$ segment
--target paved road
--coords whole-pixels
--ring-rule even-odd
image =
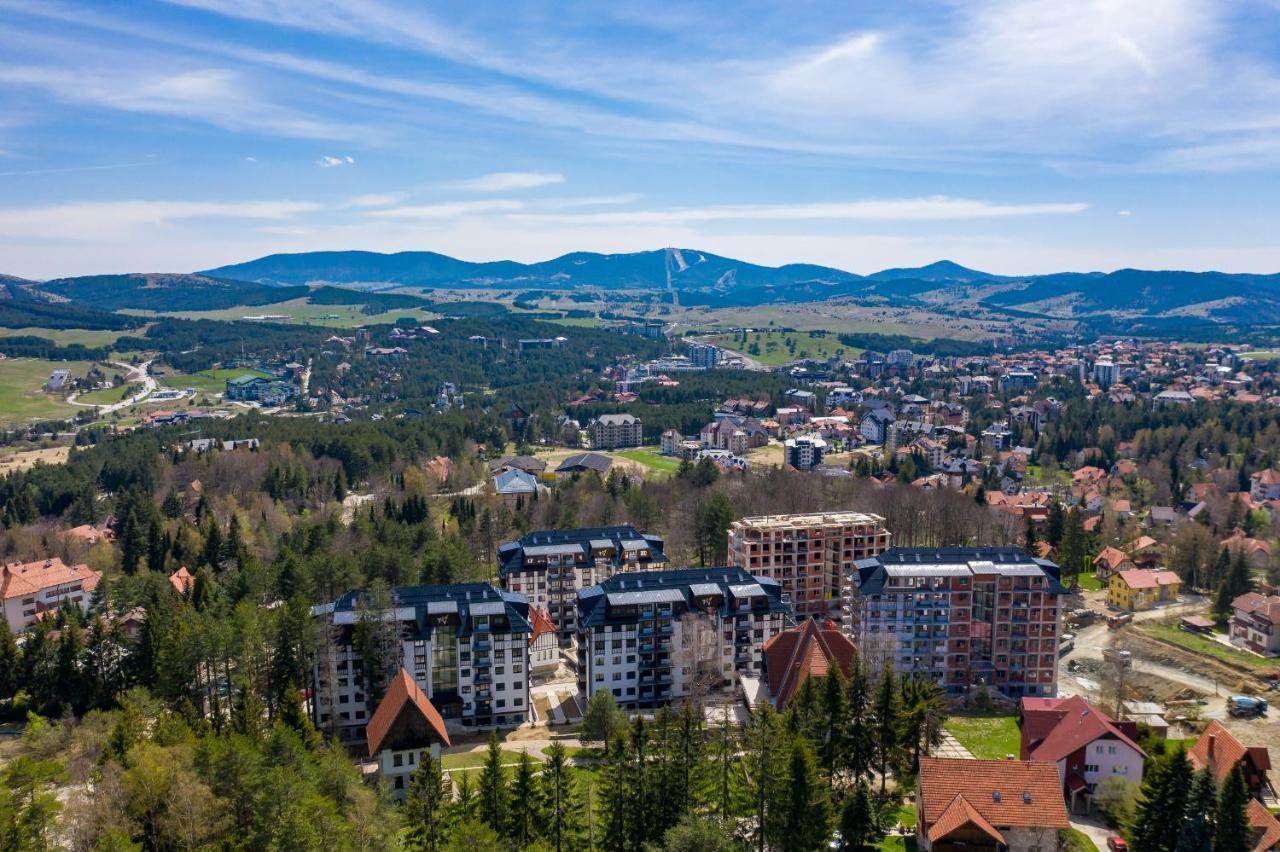
[[[109,414],[128,407],[144,400],[157,390],[158,384],[155,378],[150,374],[149,369],[153,361],[149,360],[136,366],[121,362],[107,362],[128,371],[126,382],[139,382],[142,386],[140,390],[119,402],[106,405],[97,405],[89,403],[82,403],[77,401],[78,394],[73,394],[67,398],[67,402],[76,405],[97,408],[100,414]]]

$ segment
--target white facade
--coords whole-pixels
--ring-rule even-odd
[[[404,750],[382,749],[377,756],[377,760],[379,772],[387,781],[393,800],[404,802],[411,784],[411,777],[420,766],[425,755],[429,754],[438,761],[441,753],[440,743],[433,743],[429,749],[408,749]]]

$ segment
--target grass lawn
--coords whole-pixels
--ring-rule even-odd
[[[74,377],[83,377],[91,366],[91,362],[60,361],[20,358],[0,359],[0,422],[17,423],[46,419],[57,419],[71,416],[85,409],[65,403],[64,392],[49,393],[43,390],[43,385],[55,369],[64,368],[70,369]]]
[[[1060,832],[1064,840],[1069,840],[1076,845],[1066,847],[1081,852],[1098,852],[1096,845],[1088,835],[1077,829],[1068,827]]]
[[[1101,591],[1104,587],[1103,582],[1097,578],[1095,574],[1082,572],[1078,576],[1078,584],[1080,588],[1089,591]]]
[[[138,390],[138,383],[127,382],[118,386],[91,391],[77,397],[78,402],[95,405],[105,405],[119,402]]]
[[[1206,637],[1185,631],[1173,626],[1160,624],[1144,623],[1138,629],[1154,638],[1164,640],[1197,654],[1209,656],[1229,664],[1238,666],[1258,673],[1274,671],[1277,667],[1276,661],[1263,658],[1244,652],[1235,650]]]
[[[739,352],[766,365],[779,366],[803,358],[825,360],[834,356],[855,357],[861,350],[843,345],[835,333],[757,331],[746,335],[745,344],[742,336],[730,333],[706,336],[706,340],[720,347]]]
[[[1020,751],[1020,731],[1014,716],[955,715],[948,718],[944,726],[976,759],[1003,759],[1008,754],[1018,755]]]
[[[159,384],[165,387],[184,389],[193,386],[198,392],[207,393],[221,393],[225,391],[226,381],[242,375],[254,375],[270,378],[270,374],[249,369],[221,369],[204,371],[192,374],[172,373],[161,378]]]
[[[680,460],[676,458],[661,455],[658,447],[645,447],[636,449],[615,451],[614,455],[639,463],[650,471],[667,475],[674,473],[679,468]]]
[[[884,837],[874,848],[883,852],[915,852],[917,846],[915,837],[904,837],[895,835]]]
[[[124,330],[57,329],[38,327],[26,327],[24,328],[0,328],[0,337],[33,336],[43,338],[61,346],[79,344],[89,347],[103,346],[114,343],[119,337],[126,335],[135,335],[140,336],[144,329]]]
[[[456,769],[468,769],[479,768],[484,765],[487,754],[485,750],[443,754],[441,760],[442,768],[447,770]],[[501,750],[501,761],[503,765],[517,763],[520,758],[520,752],[505,750]],[[530,757],[537,761],[537,756],[531,752]]]
[[[250,316],[283,315],[289,317],[276,322],[344,328],[380,324],[390,324],[403,317],[407,317],[423,323],[437,315],[417,308],[399,309],[377,314],[364,314],[360,305],[333,305],[311,304],[304,298],[265,305],[245,306],[209,311],[165,312],[165,315],[191,319],[235,320]],[[121,312],[142,316],[154,316],[154,312],[138,310],[127,310]]]

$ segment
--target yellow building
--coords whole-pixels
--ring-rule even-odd
[[[1117,572],[1110,579],[1108,586],[1107,603],[1126,611],[1137,611],[1148,610],[1165,603],[1176,601],[1180,590],[1180,579],[1174,571],[1156,569],[1131,569]]]

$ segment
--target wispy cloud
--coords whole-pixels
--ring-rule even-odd
[[[284,220],[321,209],[317,202],[282,200],[260,200],[233,202],[146,200],[123,200],[102,202],[80,202],[21,208],[0,208],[0,236],[45,239],[53,238],[92,242],[128,234],[140,227],[168,226],[182,221],[202,219]]]
[[[473,178],[450,183],[449,188],[464,191],[487,192],[505,192],[537,188],[564,183],[566,179],[563,174],[544,172],[495,172]]]
[[[395,207],[386,209],[370,211],[369,215],[382,218],[416,220],[439,219],[449,219],[487,213],[508,213],[521,210],[524,206],[523,202],[507,199],[487,199],[489,200],[443,202],[425,205]]]
[[[156,165],[157,161],[153,159],[144,161],[120,163],[78,166],[54,167],[7,171],[0,172],[0,177],[34,176],[67,173],[105,171],[136,168]]]
[[[339,156],[325,155],[315,161],[316,165],[322,168],[332,168],[355,164],[354,158],[350,156]]]

